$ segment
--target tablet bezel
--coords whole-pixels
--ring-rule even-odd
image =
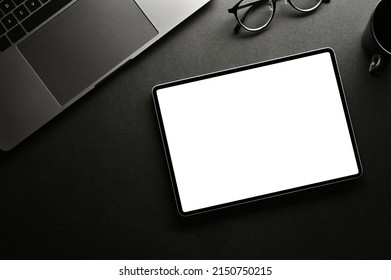
[[[334,51],[330,48],[323,48],[311,51],[266,61],[215,72],[193,77],[166,83],[155,86],[152,90],[152,95],[161,135],[165,152],[172,185],[174,192],[177,208],[180,215],[187,216],[232,206],[260,200],[281,195],[300,191],[319,187],[360,177],[363,173],[362,166],[354,133],[343,87]],[[163,120],[160,109],[158,96],[157,92],[161,89],[198,81],[247,70],[271,65],[315,55],[323,53],[329,53],[331,58],[335,76],[337,83],[344,112],[355,157],[358,170],[357,174],[347,176],[320,182],[279,191],[248,198],[225,203],[186,212],[183,210],[176,181],[173,165],[171,160],[170,151],[167,140]]]

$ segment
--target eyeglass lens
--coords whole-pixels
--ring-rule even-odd
[[[291,0],[292,5],[293,5],[297,8],[303,11],[306,11],[311,10],[319,5],[322,1],[323,0]]]
[[[243,25],[249,29],[254,30],[259,29],[265,26],[269,23],[273,16],[273,12],[274,8],[273,2],[270,0],[245,0],[241,2],[241,3],[237,11],[238,18],[242,25]]]

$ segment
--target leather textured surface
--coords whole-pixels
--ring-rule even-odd
[[[311,15],[304,16],[278,0],[276,15],[269,28],[260,34],[234,33],[235,18],[226,11],[236,3],[232,0],[214,0],[47,125],[9,153],[0,153],[0,236],[1,258],[30,259],[247,259],[370,259],[391,258],[391,209],[390,205],[391,191],[391,129],[391,65],[379,79],[368,75],[369,59],[361,47],[361,35],[377,0],[333,0]],[[150,91],[154,85],[161,83],[329,46],[335,50],[363,165],[364,175],[356,180],[187,218],[180,217],[177,212]]]

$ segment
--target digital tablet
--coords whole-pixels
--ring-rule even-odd
[[[358,177],[362,174],[361,164],[345,97],[333,49],[327,48],[186,79],[156,86],[153,90],[153,98],[178,209],[181,215],[188,215],[316,187]]]

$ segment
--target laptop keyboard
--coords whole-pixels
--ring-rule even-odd
[[[25,36],[34,29],[57,12],[73,0],[0,0],[0,52],[4,51]]]

